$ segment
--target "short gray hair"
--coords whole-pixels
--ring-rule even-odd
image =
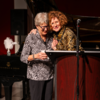
[[[38,13],[35,17],[34,22],[35,20],[35,25],[39,25],[44,23],[48,24],[48,13],[44,12],[42,12]]]

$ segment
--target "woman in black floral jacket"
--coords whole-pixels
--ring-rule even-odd
[[[35,25],[37,29],[35,36],[34,34],[28,34],[28,36],[26,38],[21,55],[21,58],[20,58],[22,62],[27,63],[28,67],[27,68],[27,77],[29,80],[30,92],[31,96],[31,100],[52,100],[53,83],[53,75],[54,77],[53,67],[51,62],[48,58],[47,60],[47,55],[43,52],[40,51],[43,50],[49,50],[53,49],[51,47],[52,39],[53,41],[52,37],[49,37],[47,33],[48,33],[48,14],[43,12],[42,13],[38,13],[35,18]]]

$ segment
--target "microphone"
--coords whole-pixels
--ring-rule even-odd
[[[81,20],[82,19],[77,19],[77,24],[80,24]]]

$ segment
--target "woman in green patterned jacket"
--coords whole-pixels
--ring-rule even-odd
[[[58,11],[50,11],[48,14],[49,19],[49,23],[51,34],[53,34],[54,40],[53,39],[53,44],[52,44],[54,48],[54,50],[70,50],[68,51],[76,50],[75,46],[76,44],[76,36],[73,31],[69,28],[67,26],[68,21],[67,18],[62,12]]]

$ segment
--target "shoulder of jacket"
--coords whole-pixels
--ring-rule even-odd
[[[65,33],[69,35],[76,35],[74,33],[70,28],[66,27]]]
[[[36,41],[36,36],[32,33],[30,34],[28,34],[26,38],[26,41],[32,43],[30,42],[35,43]]]
[[[70,28],[66,27],[66,31],[73,32]]]

